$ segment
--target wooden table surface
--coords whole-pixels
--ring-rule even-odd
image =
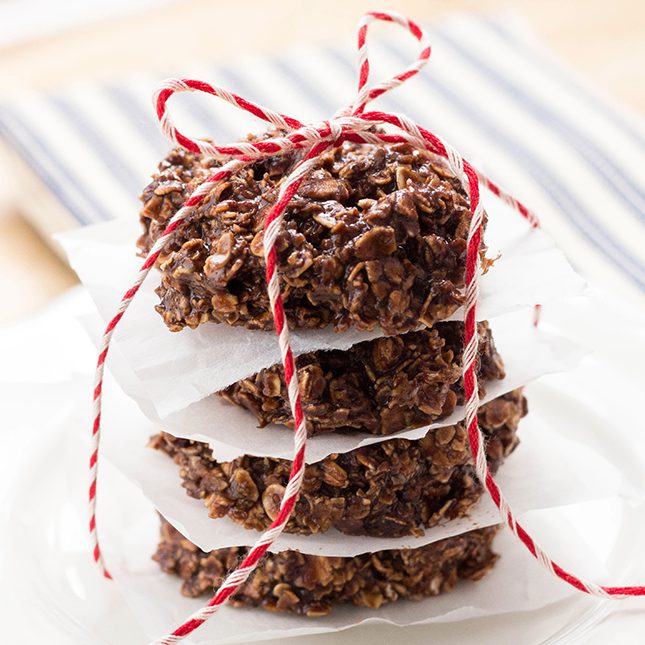
[[[51,88],[81,79],[117,77],[127,72],[179,65],[201,59],[230,58],[241,44],[240,31],[244,30],[244,51],[248,53],[267,53],[280,49],[287,41],[326,40],[350,34],[360,13],[383,5],[373,0],[328,0],[322,1],[283,0],[271,3],[258,0],[186,0],[161,6],[152,12],[140,13],[109,22],[81,27],[62,33],[0,49],[0,96],[17,88]],[[603,91],[641,112],[645,112],[645,85],[643,78],[645,63],[645,3],[641,0],[473,0],[397,0],[386,4],[418,20],[433,21],[455,10],[492,11],[510,7],[523,13],[543,41],[556,54],[576,68]],[[20,216],[20,203],[12,191],[10,164],[4,163],[8,180],[0,182],[0,285],[4,293],[0,303],[0,324],[12,322],[39,309],[75,282],[75,276]]]

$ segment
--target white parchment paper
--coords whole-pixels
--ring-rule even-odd
[[[178,468],[168,456],[146,447],[147,440],[156,430],[114,382],[106,383],[105,392],[110,401],[103,418],[105,454],[146,496],[163,515],[186,536],[204,550],[230,546],[252,545],[259,536],[258,532],[244,529],[227,518],[211,519],[201,501],[189,497],[181,487]],[[520,445],[501,468],[498,481],[518,514],[534,510],[555,507],[612,496],[620,492],[622,479],[618,470],[592,449],[572,442],[541,419],[540,410],[535,410],[522,421]],[[416,547],[479,527],[488,526],[499,522],[495,506],[485,497],[467,517],[428,529],[423,537],[385,538],[371,538],[363,536],[348,536],[332,531],[319,535],[304,536],[283,534],[272,547],[273,551],[292,549],[323,555],[349,556],[364,552],[395,548]]]
[[[153,269],[115,333],[115,343],[142,384],[157,416],[162,419],[239,379],[279,362],[278,344],[272,332],[254,332],[225,325],[205,324],[194,330],[186,329],[179,333],[170,333],[153,307],[159,302],[154,290],[160,280]],[[493,199],[486,203],[490,222],[485,236],[492,256],[501,251],[501,257],[481,280],[479,319],[489,319],[504,313],[580,293],[584,288],[583,282],[545,233],[529,229],[519,217]],[[94,300],[105,322],[111,318],[122,295],[129,286],[142,261],[135,256],[134,247],[140,225],[133,218],[72,231],[59,237],[71,263]],[[360,332],[353,330],[341,334],[325,329],[293,332],[292,343],[295,354],[329,348],[346,349],[357,342],[379,336],[380,332]],[[455,319],[460,319],[462,312],[456,312]]]
[[[502,531],[495,540],[494,550],[502,556],[492,571],[479,582],[460,582],[452,593],[417,601],[401,601],[373,610],[348,606],[336,606],[329,616],[310,619],[253,609],[224,607],[208,622],[190,636],[188,642],[196,645],[258,642],[271,639],[296,638],[311,634],[335,632],[366,624],[397,625],[417,625],[454,622],[485,616],[499,616],[514,612],[527,612],[551,605],[575,593],[568,587],[546,574],[508,531]],[[149,639],[159,638],[178,625],[206,602],[208,598],[188,599],[179,594],[179,578],[162,573],[150,559],[158,540],[158,523],[152,513],[118,537],[120,558],[111,557],[111,572],[124,597],[137,615]],[[567,562],[576,571],[589,571],[596,576],[602,574],[605,554],[595,555],[565,517],[558,518],[557,524],[552,521],[551,514],[531,513],[531,523],[542,535],[551,532],[566,533],[577,548],[567,551]]]
[[[272,425],[260,429],[256,427],[255,419],[247,410],[229,403],[216,396],[207,397],[163,419],[158,418],[143,386],[116,347],[110,363],[113,374],[121,386],[137,403],[149,420],[175,436],[209,443],[220,460],[230,460],[244,454],[285,458],[291,458],[293,450],[293,433],[288,428]],[[496,344],[505,361],[507,376],[502,380],[488,383],[483,403],[545,375],[568,370],[577,365],[585,350],[564,337],[542,328],[536,330],[531,324],[531,312],[527,310],[505,315],[490,322]],[[394,438],[419,439],[431,429],[460,422],[464,415],[463,406],[459,406],[449,417],[435,423],[385,436],[356,432],[344,434],[328,433],[311,437],[307,442],[306,463],[314,463],[335,452],[346,452],[364,446]],[[96,317],[88,316],[82,318],[83,325],[95,340],[99,338],[100,330]]]
[[[254,418],[248,411],[225,401],[217,396],[209,396],[169,416],[163,421],[164,429],[176,436],[208,442],[221,459],[231,459],[244,454],[250,454],[289,458],[292,454],[293,435],[288,429],[273,424],[259,430],[255,427]],[[489,401],[546,374],[569,370],[577,364],[584,352],[581,348],[559,335],[540,329],[536,330],[521,311],[491,321],[494,338],[501,355],[505,360],[507,374],[504,379],[487,383],[483,402]],[[420,439],[431,429],[456,423],[464,418],[464,407],[459,405],[450,416],[438,422],[384,436],[358,432],[344,434],[326,433],[312,437],[308,442],[307,463],[313,463],[334,452],[344,452],[393,438]]]

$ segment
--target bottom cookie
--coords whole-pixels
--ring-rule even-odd
[[[351,603],[357,606],[373,608],[402,599],[417,600],[451,591],[459,580],[479,580],[493,567],[498,557],[492,550],[492,542],[498,527],[475,530],[415,549],[387,550],[350,557],[328,557],[302,554],[296,551],[286,551],[265,556],[255,572],[229,602],[234,606],[255,606],[274,611],[287,611],[300,615],[314,617],[328,614],[336,604]],[[178,575],[182,580],[181,592],[190,598],[212,593],[226,574],[239,563],[248,549],[232,547],[206,553],[186,539],[171,525],[162,519],[160,543],[153,557],[165,572]]]

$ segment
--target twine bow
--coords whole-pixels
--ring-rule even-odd
[[[301,403],[296,369],[280,291],[275,240],[281,226],[285,210],[305,177],[325,150],[347,141],[360,144],[407,143],[443,157],[467,194],[472,214],[467,241],[464,317],[463,383],[466,397],[465,416],[470,447],[478,477],[499,510],[502,519],[539,562],[553,574],[584,593],[606,597],[645,596],[645,587],[607,587],[584,581],[553,562],[517,521],[507,501],[488,469],[484,439],[478,427],[477,414],[479,400],[476,369],[478,346],[476,323],[483,211],[479,188],[481,184],[519,213],[533,228],[539,225],[537,217],[517,200],[475,169],[442,139],[401,114],[365,110],[370,102],[416,75],[429,59],[431,51],[428,36],[416,23],[394,12],[369,12],[362,17],[358,26],[358,51],[359,73],[357,96],[350,105],[340,110],[330,119],[315,125],[304,124],[295,118],[276,112],[219,87],[198,80],[172,79],[164,82],[155,96],[156,112],[164,133],[174,143],[190,151],[220,160],[224,164],[196,189],[172,218],[150,251],[130,288],[124,295],[117,311],[105,330],[97,362],[94,392],[93,448],[90,460],[90,529],[94,558],[106,577],[111,578],[104,563],[96,532],[96,487],[104,368],[112,336],[118,324],[162,250],[180,224],[216,185],[256,160],[301,149],[304,156],[281,185],[276,202],[267,216],[264,229],[264,249],[267,288],[280,348],[289,401],[295,424],[293,461],[288,483],[276,518],[251,549],[238,568],[228,575],[210,601],[173,632],[156,642],[168,644],[181,640],[211,617],[251,574],[262,557],[284,529],[297,500],[305,469],[306,425]],[[202,92],[218,98],[278,128],[277,136],[253,142],[242,142],[223,146],[184,135],[171,122],[166,108],[169,98],[179,92]],[[415,62],[393,78],[369,87],[370,68],[366,38],[369,25],[376,20],[400,25],[418,41],[421,50]],[[373,131],[374,126],[384,126],[389,132]]]

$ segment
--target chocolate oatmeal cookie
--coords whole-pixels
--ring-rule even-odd
[[[335,350],[310,353],[297,357],[301,396],[309,437],[324,432],[358,430],[374,434],[387,435],[401,430],[422,426],[449,416],[457,405],[463,404],[463,389],[461,379],[461,360],[463,345],[463,322],[445,322],[436,324],[433,328],[359,343],[346,351]],[[281,365],[276,365],[235,383],[217,394],[251,411],[262,427],[270,423],[294,427]],[[488,323],[478,324],[479,342],[478,374],[481,398],[485,393],[485,382],[505,378],[503,362],[495,347]]]
[[[284,225],[276,241],[283,296],[289,325],[297,329],[333,325],[339,332],[351,326],[367,330],[379,325],[388,334],[400,333],[447,318],[463,302],[466,239],[471,215],[463,189],[441,160],[428,152],[405,145],[372,145],[345,143],[324,153],[286,210]],[[282,182],[302,156],[300,151],[257,161],[215,188],[181,225],[163,251],[157,264],[161,274],[158,311],[172,331],[212,321],[264,330],[274,327],[264,278],[263,223]],[[144,232],[139,241],[140,250],[147,253],[170,219],[190,194],[217,167],[217,162],[178,148],[169,154],[143,193],[141,217]]]
[[[325,532],[333,527],[346,534],[391,537],[419,534],[440,521],[464,516],[481,497],[482,489],[476,478],[468,444],[465,426],[461,423],[432,430],[421,440],[392,439],[340,454],[333,454],[316,463],[307,465],[299,498],[285,530],[291,533],[308,534]],[[183,485],[189,495],[202,500],[212,518],[228,517],[247,528],[265,530],[276,516],[289,475],[291,462],[287,460],[246,455],[230,462],[218,463],[207,444],[181,439],[162,433],[152,438],[151,446],[168,454],[179,466]],[[519,389],[492,401],[480,408],[479,421],[487,441],[486,448],[490,467],[494,472],[517,444],[516,432],[520,418],[526,414],[526,402]]]
[[[228,602],[234,606],[254,606],[273,611],[283,611],[309,617],[327,615],[335,605],[345,603],[375,609],[385,604],[402,599],[418,600],[451,591],[459,580],[479,580],[493,567],[498,557],[492,550],[492,542],[497,529],[493,527],[472,531],[415,549],[389,550],[349,557],[328,557],[303,554],[293,551],[266,554],[257,569]],[[246,553],[246,549],[232,547],[206,553],[187,540],[169,524],[162,521],[160,546],[153,557],[165,572],[177,575],[182,579],[181,591],[185,596],[196,597],[213,592],[223,580],[224,576],[238,564]]]

